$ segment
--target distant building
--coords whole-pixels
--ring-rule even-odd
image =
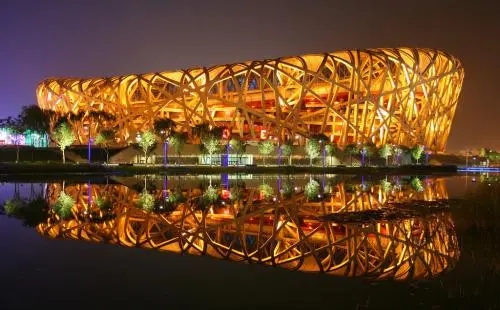
[[[233,134],[238,134],[248,140],[273,139],[282,141],[288,139],[302,141],[313,134],[323,133],[342,148],[351,143],[400,144],[410,146],[421,144],[434,151],[444,151],[455,111],[464,76],[463,68],[458,58],[434,49],[386,48],[380,49],[350,50],[321,54],[314,54],[181,70],[92,79],[52,78],[41,82],[37,89],[39,107],[63,113],[101,111],[113,114],[117,118],[105,125],[119,129],[119,143],[133,142],[137,133],[152,127],[156,118],[169,118],[175,122],[176,130],[190,132],[192,127],[202,123],[226,128]],[[96,132],[78,133],[80,141],[85,141]],[[90,124],[92,120],[83,118],[82,124]]]
[[[40,134],[36,132],[31,131],[27,131],[23,134],[19,135],[13,134],[9,128],[0,128],[0,145],[21,145],[39,147],[48,147],[48,136],[45,134]]]

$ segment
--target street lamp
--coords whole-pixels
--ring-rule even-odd
[[[83,129],[87,131],[88,139],[88,162],[90,165],[91,161],[91,138],[90,127],[90,123],[89,125],[85,125]]]
[[[325,166],[325,146],[323,146],[323,140],[319,140],[320,145],[320,149],[322,153],[322,165],[324,169]]]
[[[167,166],[168,158],[167,159],[168,153],[167,149],[168,145],[168,141],[166,135],[165,137],[166,131],[164,130],[159,131],[164,139],[163,152],[163,164],[165,168]]]

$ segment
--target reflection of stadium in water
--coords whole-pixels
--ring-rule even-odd
[[[283,188],[274,195],[263,193],[263,187],[240,186],[239,190],[217,189],[217,196],[207,202],[206,196],[200,188],[182,188],[154,191],[156,211],[148,212],[136,207],[141,194],[127,186],[114,184],[104,185],[75,184],[65,186],[65,192],[74,198],[75,202],[67,219],[63,219],[53,211],[47,222],[39,225],[36,230],[41,234],[56,238],[80,239],[95,242],[105,242],[130,247],[141,247],[173,252],[205,255],[232,260],[284,267],[288,269],[348,276],[362,276],[377,278],[409,279],[431,277],[453,267],[459,256],[458,245],[450,213],[441,212],[425,216],[386,221],[372,221],[361,224],[339,224],[317,220],[319,216],[333,212],[356,211],[380,208],[390,202],[402,202],[414,199],[430,201],[447,197],[443,179],[429,179],[415,189],[407,185],[393,185],[391,189],[385,184],[378,184],[367,187],[361,184],[341,183],[327,186],[327,191],[322,191],[318,199],[306,199],[307,193],[292,184],[293,192],[290,196]],[[52,184],[49,188],[49,200],[54,203],[62,189],[61,184]],[[168,205],[164,197],[172,197],[181,193],[186,201]],[[109,201],[114,208],[108,210],[102,207],[102,201]],[[239,199],[230,200],[231,194]]]

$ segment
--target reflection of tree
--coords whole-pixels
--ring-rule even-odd
[[[98,197],[96,201],[96,205],[98,206],[100,210],[107,211],[111,210],[113,207],[112,203],[109,198]]]
[[[155,202],[154,196],[150,194],[146,191],[148,190],[145,190],[139,194],[139,198],[137,204],[138,208],[142,209],[149,212],[153,210]]]
[[[283,198],[287,199],[291,198],[291,197],[293,193],[293,185],[288,177],[286,180],[284,180],[280,189],[280,192]]]
[[[56,214],[58,214],[61,218],[66,219],[72,216],[72,212],[71,210],[75,203],[75,200],[64,192],[61,192],[58,198],[53,206],[53,208]]]
[[[382,191],[387,192],[390,190],[391,190],[392,185],[391,184],[387,179],[384,179],[380,181],[380,186],[382,190]]]
[[[414,177],[413,179],[412,177],[411,183],[410,183],[413,189],[418,192],[422,192],[424,189],[424,188],[421,181],[418,177]]]
[[[269,199],[273,197],[274,191],[272,187],[269,184],[265,183],[264,183],[259,186],[259,189],[261,193],[264,198],[265,199]]]
[[[212,213],[198,211],[189,204],[181,204],[172,213],[159,215],[140,212],[126,204],[116,210],[117,218],[104,223],[93,223],[74,221],[72,225],[59,225],[65,221],[43,223],[36,228],[40,233],[51,236],[113,243],[125,246],[150,248],[167,251],[206,255],[238,261],[252,262],[304,271],[321,272],[345,276],[361,276],[376,278],[413,279],[433,276],[453,267],[459,255],[458,244],[450,214],[441,213],[426,217],[418,217],[389,221],[339,225],[328,221],[319,221],[309,215],[320,215],[320,211],[313,212],[298,201],[297,204],[277,205],[264,203],[257,208],[247,203],[241,206],[243,210],[237,218],[229,206],[223,209],[230,212],[216,211]],[[130,197],[124,196],[125,201],[131,201]]]
[[[211,185],[210,184],[203,194],[202,198],[205,206],[211,205],[215,203],[217,201],[218,197],[218,192],[216,188],[215,188]]]
[[[49,207],[47,201],[42,197],[40,196],[35,198],[28,201],[20,199],[15,199],[9,200],[5,202],[3,207],[6,215],[20,219],[23,221],[23,226],[32,227],[36,227],[37,225],[46,221],[49,215],[48,214]]]
[[[310,201],[317,200],[319,195],[320,195],[320,186],[319,182],[313,179],[309,179],[311,180],[305,185],[304,192],[306,199]]]
[[[230,197],[231,201],[237,201],[241,200],[244,196],[245,187],[245,183],[243,181],[239,180],[230,183]]]

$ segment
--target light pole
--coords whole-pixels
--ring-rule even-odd
[[[160,130],[162,131],[160,132],[164,139],[163,152],[163,164],[165,168],[167,165],[167,147],[168,141],[165,135],[166,132],[164,130]]]
[[[88,138],[88,162],[90,165],[91,161],[91,137],[90,128],[91,128],[90,124],[84,126],[84,129],[87,130]]]
[[[141,141],[141,137],[140,133],[137,132],[136,135],[136,139],[135,137],[136,143],[139,143]],[[138,157],[138,161],[139,163],[141,162],[140,157]],[[141,154],[140,156],[142,156]]]
[[[321,138],[319,141],[320,146],[320,150],[322,158],[322,165],[324,169],[324,158],[323,145],[323,141]]]

